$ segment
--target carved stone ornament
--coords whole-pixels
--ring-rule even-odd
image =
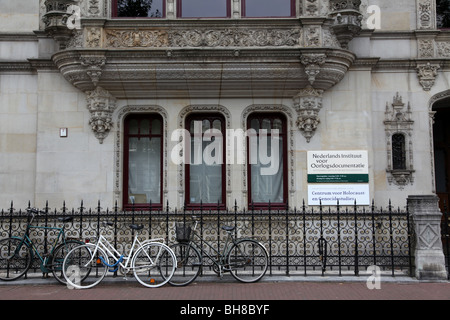
[[[312,85],[314,84],[316,77],[320,72],[321,67],[326,61],[326,55],[324,54],[305,54],[300,57],[301,62],[305,67],[305,73],[307,74],[309,83]]]
[[[432,64],[429,62],[425,63],[420,63],[418,64],[416,69],[418,74],[419,81],[421,85],[425,91],[428,91],[434,86],[436,78],[438,74],[438,71],[440,68],[439,64]]]
[[[86,92],[87,98],[87,106],[89,111],[91,115],[89,123],[95,135],[102,145],[103,141],[108,135],[113,126],[112,114],[116,108],[116,99],[107,91],[100,87],[98,87],[92,91]]]
[[[413,143],[412,138],[413,124],[411,108],[409,102],[405,108],[405,106],[399,93],[397,92],[391,105],[386,103],[385,119],[384,122],[386,135],[387,155],[387,160],[388,166],[386,170],[389,184],[396,184],[401,190],[407,185],[414,182],[413,173],[414,173],[413,162]],[[400,146],[401,150],[397,150],[397,146],[394,145],[394,136],[398,136],[402,137],[402,143]],[[400,161],[400,165],[396,164]]]
[[[334,19],[334,23],[332,29],[338,40],[343,48],[348,49],[348,44],[355,36],[359,34],[362,28],[362,21],[363,17],[360,12],[361,0],[330,0],[330,9],[331,13],[330,16]]]
[[[86,69],[86,73],[92,81],[92,82],[96,87],[102,75],[102,68],[105,64],[107,59],[103,56],[83,56],[79,59],[81,60],[81,65],[85,67]]]
[[[436,25],[435,13],[434,0],[416,0],[417,2],[417,11],[418,9],[417,18],[417,28],[420,30],[424,30],[435,29]]]
[[[59,45],[60,49],[64,49],[66,46],[66,44],[73,35],[72,29],[68,29],[67,24],[68,20],[71,16],[69,8],[70,7],[77,5],[77,0],[46,0],[44,3],[45,9],[45,13],[42,18],[44,24],[44,28],[45,32],[53,38]]]
[[[296,124],[298,128],[309,144],[311,139],[314,135],[320,123],[319,112],[322,107],[322,102],[323,90],[317,90],[311,87],[302,90],[293,98],[294,102],[294,106],[297,112],[298,116]]]

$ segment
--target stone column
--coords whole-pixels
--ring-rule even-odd
[[[408,206],[415,235],[413,250],[413,254],[415,257],[415,275],[418,280],[447,280],[447,274],[445,264],[445,258],[443,252],[441,238],[441,226],[440,228],[442,214],[439,209],[438,204],[439,198],[434,195],[426,195],[414,196],[408,196]]]

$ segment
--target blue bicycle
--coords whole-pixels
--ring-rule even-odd
[[[0,280],[9,281],[15,280],[23,276],[31,267],[35,253],[40,262],[40,268],[44,275],[48,275],[51,272],[60,284],[66,284],[62,269],[62,265],[66,254],[73,248],[82,244],[82,241],[75,239],[67,238],[64,231],[64,223],[72,221],[73,217],[58,217],[59,222],[63,223],[63,227],[48,227],[31,225],[36,215],[45,214],[45,212],[30,207],[27,211],[31,218],[27,224],[25,232],[21,237],[11,237],[0,240]],[[46,253],[40,253],[29,235],[30,229],[53,230],[57,233],[57,237],[50,250]]]

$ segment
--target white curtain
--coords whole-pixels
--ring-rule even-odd
[[[283,144],[282,137],[275,138],[270,136],[266,138],[267,148],[261,153],[260,147],[261,148],[259,139],[255,139],[257,142],[257,148],[252,149],[257,153],[257,162],[251,165],[251,197],[253,202],[258,203],[282,203],[284,198],[283,189]],[[271,158],[271,163],[265,164],[261,164],[261,155]],[[272,150],[272,145],[275,139],[277,138],[278,150]],[[275,165],[276,165],[275,170],[268,170],[268,168]],[[278,155],[272,154],[272,151],[278,152]],[[267,170],[260,170],[265,168]],[[274,146],[276,149],[276,144]]]
[[[199,203],[212,204],[222,203],[222,166],[221,162],[217,163],[207,164],[205,161],[205,154],[206,156],[205,148],[212,145],[214,142],[202,141],[202,143],[197,145],[194,144],[194,139],[191,140],[191,155],[190,174],[190,203],[194,203],[199,204]],[[220,147],[214,150],[219,153],[217,158],[222,160]],[[220,142],[217,146],[221,146]]]
[[[129,138],[129,203],[151,203],[160,203],[161,187],[161,170],[161,138],[157,137],[150,138],[146,137],[141,138]]]

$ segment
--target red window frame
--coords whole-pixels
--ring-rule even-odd
[[[291,18],[296,16],[296,9],[295,0],[290,0],[290,8],[291,14],[287,16],[255,16],[247,17],[246,14],[246,0],[241,0],[241,16],[244,18],[287,18]],[[276,4],[277,6],[277,1],[275,0],[273,1],[275,6]]]
[[[191,131],[191,121],[198,121],[209,120],[211,123],[215,120],[220,120],[221,122],[222,141],[223,145],[222,156],[223,157],[222,161],[221,170],[222,178],[221,203],[191,203],[191,199],[190,176],[190,166],[189,161],[191,160],[190,153],[187,157],[189,160],[185,164],[185,204],[187,209],[218,209],[225,209],[226,205],[226,148],[225,119],[222,114],[214,113],[203,113],[199,114],[192,114],[186,117],[185,126],[186,130],[192,135]],[[190,141],[187,143],[191,143]]]
[[[203,19],[214,18],[230,18],[231,16],[231,0],[221,0],[226,2],[226,16],[211,16],[203,17],[205,16],[193,17],[183,17],[182,10],[182,1],[184,0],[178,0],[177,3],[177,18],[190,19],[195,19],[199,18]],[[187,1],[189,0],[185,0]]]
[[[119,19],[161,19],[166,17],[166,0],[161,0],[162,4],[162,11],[163,9],[162,16],[160,17],[118,17],[118,0],[112,0],[111,14],[112,18]]]
[[[283,114],[279,113],[261,113],[253,113],[248,116],[247,121],[247,129],[251,129],[251,122],[253,119],[257,119],[261,121],[263,119],[270,119],[272,124],[275,119],[278,119],[282,121],[282,129],[279,133],[279,136],[282,137],[282,147],[283,159],[282,163],[283,171],[283,186],[282,184],[283,192],[283,202],[270,203],[270,207],[273,209],[284,209],[288,204],[288,165],[287,138],[287,122],[286,118]],[[250,159],[250,137],[247,136],[247,177],[248,199],[248,205],[249,209],[267,209],[269,206],[269,202],[253,202],[252,195],[252,179]]]
[[[133,114],[127,115],[124,121],[124,128],[123,169],[123,206],[124,210],[141,209],[161,210],[163,207],[163,170],[164,138],[164,123],[161,115],[152,113],[144,114]],[[129,137],[147,138],[156,137],[160,137],[160,190],[159,203],[151,203],[151,209],[150,207],[150,203],[139,203],[131,204],[128,199],[129,195],[128,191],[129,183]],[[139,131],[138,134],[129,134],[129,124],[131,120],[136,120],[141,121],[145,119],[149,120],[150,124],[149,134],[141,134]],[[151,134],[151,122],[156,119],[161,120],[161,130],[160,134]]]

